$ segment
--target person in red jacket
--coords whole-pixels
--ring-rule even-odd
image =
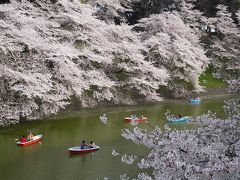
[[[24,135],[23,135],[20,141],[23,142],[27,142],[27,140]]]

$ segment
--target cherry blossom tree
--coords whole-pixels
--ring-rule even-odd
[[[184,20],[191,24],[192,28],[194,28],[198,33],[202,40],[201,43],[205,47],[206,53],[209,58],[209,63],[213,65],[214,69],[213,76],[216,78],[220,78],[227,82],[228,82],[230,91],[233,92],[239,92],[239,67],[239,46],[238,46],[240,34],[239,28],[234,19],[233,19],[233,12],[229,13],[229,7],[225,6],[221,4],[216,5],[216,15],[212,17],[206,17],[200,12],[196,9],[196,5],[195,1],[191,0],[183,0],[181,4],[181,13],[184,18]],[[238,11],[234,15],[234,16],[238,17]]]
[[[122,160],[124,163],[131,164],[136,161],[139,168],[144,169],[153,169],[153,174],[141,173],[139,174],[136,179],[180,179],[184,178],[193,179],[240,179],[240,161],[239,157],[240,153],[240,128],[239,124],[240,116],[240,99],[235,99],[226,101],[224,108],[228,118],[224,119],[218,119],[214,113],[210,112],[207,113],[195,118],[192,123],[198,124],[198,129],[182,130],[171,129],[169,125],[165,125],[165,129],[163,131],[158,127],[153,128],[151,132],[137,127],[132,130],[126,129],[122,130],[122,136],[127,139],[132,141],[135,143],[148,147],[150,151],[146,157],[140,157],[134,154],[130,155],[119,153],[117,150],[113,150],[112,155],[117,156],[122,155]],[[119,177],[122,179],[130,179],[125,173]]]
[[[165,87],[169,86],[175,96],[181,97],[186,96],[192,90],[201,90],[197,79],[208,63],[208,59],[205,55],[203,49],[199,43],[199,36],[182,19],[180,14],[176,11],[153,15],[141,20],[139,24],[132,26],[124,23],[117,25],[111,20],[107,21],[100,19],[98,13],[103,7],[108,9],[111,16],[127,11],[130,6],[123,7],[120,1],[109,1],[101,0],[82,3],[78,0],[69,1],[65,0],[59,0],[54,3],[49,0],[43,1],[12,0],[7,4],[0,4],[0,12],[1,16],[0,23],[1,32],[0,37],[0,66],[1,88],[3,92],[0,100],[1,104],[0,124],[12,119],[15,123],[19,122],[20,117],[24,116],[30,119],[39,119],[50,114],[56,113],[61,109],[67,108],[73,101],[78,107],[95,105],[107,102],[118,104],[131,104],[139,102],[161,101],[163,95],[159,90],[160,86]],[[141,32],[137,31],[138,27],[145,30]],[[127,1],[128,5],[134,1]]]

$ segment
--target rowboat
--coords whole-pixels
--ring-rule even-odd
[[[27,146],[35,144],[41,141],[42,139],[42,135],[41,134],[39,135],[33,136],[33,140],[28,141],[24,142],[17,142],[17,146]]]
[[[185,117],[179,118],[174,118],[167,120],[170,122],[185,122],[190,120],[190,117],[186,116]]]
[[[201,99],[199,98],[195,99],[190,99],[190,102],[193,104],[199,104],[201,101]]]
[[[142,118],[137,117],[133,116],[135,117],[130,116],[132,117],[125,117],[125,121],[128,122],[133,122],[131,121],[140,122],[144,122],[148,120],[147,117],[140,117]]]
[[[72,147],[68,149],[71,155],[72,154],[81,154],[94,152],[99,150],[100,148],[100,147],[95,145],[93,148],[88,147],[88,148],[81,149],[81,146],[73,147]]]

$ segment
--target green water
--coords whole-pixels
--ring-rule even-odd
[[[144,156],[148,150],[144,147],[132,143],[121,137],[121,129],[126,128],[132,128],[131,124],[123,122],[123,118],[132,114],[143,114],[148,117],[151,125],[163,127],[167,122],[164,115],[167,109],[176,114],[186,115],[194,117],[210,110],[217,113],[217,117],[224,118],[225,116],[223,109],[224,100],[230,99],[231,95],[222,95],[209,98],[205,97],[200,105],[192,105],[185,101],[175,100],[162,102],[157,104],[153,104],[132,106],[101,107],[90,109],[85,109],[78,112],[65,112],[52,118],[47,120],[23,124],[0,129],[0,180],[57,180],[102,179],[107,176],[110,179],[119,179],[119,175],[125,173],[133,177],[140,171],[136,165],[129,165],[122,163],[120,157],[115,157],[111,155],[113,148],[119,151],[127,153],[134,153]],[[83,139],[89,142],[91,139],[102,148],[99,151],[92,154],[79,155],[75,156],[70,156],[67,149],[72,146],[78,146]],[[41,143],[26,147],[17,147],[15,139],[20,137],[22,134],[26,134],[27,130],[31,130],[35,134],[43,134],[43,141]],[[99,116],[104,113],[108,114],[109,122],[107,125],[100,123]],[[193,124],[184,123],[171,125],[175,128],[192,128]],[[144,123],[138,125],[143,128],[149,129],[149,126]]]

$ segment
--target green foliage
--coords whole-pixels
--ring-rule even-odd
[[[21,97],[23,96],[24,97],[24,95],[23,95],[22,95],[20,91],[14,91],[13,96],[15,101],[20,101]]]
[[[38,105],[38,110],[40,113],[42,106],[43,102],[41,98],[37,96],[35,97],[34,98],[35,103]]]
[[[171,98],[175,96],[174,94],[176,90],[181,89],[185,89],[187,93],[188,92],[192,92],[190,91],[194,90],[194,86],[193,86],[192,82],[188,82],[182,79],[176,78],[172,79],[174,80],[169,81],[167,86],[161,85],[159,85],[159,87],[157,91],[155,91],[161,95],[161,96]],[[181,95],[185,96],[184,94]]]
[[[25,45],[23,49],[22,53],[29,53],[30,51],[29,47],[27,46],[29,45]]]
[[[75,48],[79,49],[80,50],[81,50],[88,46],[86,42],[82,40],[76,40],[74,43]]]
[[[166,97],[172,97],[172,95],[173,91],[168,89],[168,87],[163,85],[159,85],[159,87],[157,91],[155,91],[161,95],[161,96]]]
[[[131,12],[132,14],[132,16],[127,16],[128,22],[130,25],[138,23],[138,20],[144,18],[148,17],[152,14],[158,14],[162,13],[162,11],[169,9],[169,5],[170,6],[174,3],[177,8],[180,3],[180,0],[179,2],[172,0],[139,0],[141,1],[137,1],[133,2],[133,8],[132,6],[133,11]]]
[[[203,12],[204,15],[207,16],[211,16],[209,17],[215,16],[217,12],[217,8],[215,7],[219,4],[222,4],[228,6],[228,10],[233,13],[237,11],[240,7],[240,1],[238,0],[210,0],[212,1],[206,0],[198,0],[194,2],[194,3],[197,9],[198,9]]]
[[[217,72],[221,74],[221,76],[225,78],[226,79],[238,79],[240,77],[240,73],[239,68],[237,68],[238,65],[236,63],[238,60],[231,57],[227,57],[223,56],[221,58],[220,56],[217,60],[218,63],[221,63],[221,67],[218,67],[216,70]],[[231,64],[232,68],[225,68],[229,66],[230,66]]]
[[[118,80],[120,81],[124,81],[128,79],[129,77],[129,75],[123,68],[118,71],[115,71],[115,74]]]
[[[211,47],[211,45],[215,44],[214,43],[210,35],[211,34],[205,34],[201,37],[200,42],[201,43],[203,44],[205,49],[207,49]]]
[[[84,90],[84,95],[85,95],[89,97],[93,97],[93,95],[95,91],[99,91],[99,89],[97,85],[90,85],[90,88],[88,90]]]
[[[113,65],[106,70],[106,73],[108,77],[117,81],[124,81],[128,80],[131,75],[132,74],[128,72],[123,68],[119,67],[118,64],[123,63],[128,63],[128,65],[131,65],[130,59],[128,58],[116,58],[114,59],[113,60]]]
[[[50,0],[52,4],[53,2],[53,4],[57,3],[58,0]]]
[[[94,68],[98,69],[102,68],[102,64],[96,61],[90,61],[91,64]]]
[[[6,102],[11,101],[21,103],[26,99],[27,99],[27,96],[21,93],[21,91],[14,90],[10,88],[9,79],[5,76],[1,76],[0,81],[0,99],[2,102]],[[19,80],[11,84],[12,88],[15,85],[23,83]]]
[[[113,59],[113,63],[116,64],[125,62],[123,63],[129,63],[131,59],[129,58],[121,58],[117,57]]]
[[[128,100],[140,103],[144,103],[146,102],[145,99],[146,101],[146,96],[140,93],[140,90],[135,87],[132,87],[128,84],[124,84],[120,86],[118,86],[116,87],[119,94],[120,92],[122,99],[124,99],[128,101]]]
[[[69,23],[63,23],[62,25],[61,23],[61,28],[66,31],[73,31],[74,29],[74,28],[73,24]]]
[[[180,85],[186,89],[191,91],[194,90],[194,86],[193,86],[192,82],[188,81],[190,82],[188,82],[182,79],[178,79],[176,77],[173,81],[174,83],[175,81],[175,83]]]
[[[24,113],[20,112],[19,117],[19,122],[21,122],[22,123],[27,121],[27,116],[26,116],[22,114]]]
[[[69,108],[75,110],[80,110],[81,105],[81,101],[79,97],[75,94],[73,94],[70,98],[70,104]]]
[[[88,1],[89,0],[80,0],[81,3],[86,4]]]
[[[51,60],[46,60],[45,63],[48,68],[48,69],[53,70],[55,65],[54,66],[54,62]]]
[[[84,90],[84,95],[88,96],[89,97],[93,97],[94,92],[91,90]]]
[[[222,73],[229,79],[238,79],[240,77],[240,73],[239,69],[222,69]]]
[[[206,69],[206,71],[201,74],[199,78],[200,85],[206,87],[207,89],[218,88],[225,88],[227,87],[227,83],[225,82],[221,79],[217,79],[213,77],[212,73],[214,73],[214,67],[212,65],[208,65],[210,66]]]

